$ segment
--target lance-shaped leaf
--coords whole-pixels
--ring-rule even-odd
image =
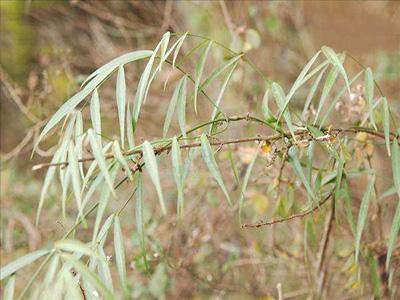
[[[235,69],[237,65],[237,63],[235,63],[230,70],[226,76],[224,81],[222,85],[216,102],[211,116],[211,120],[214,120],[217,114],[218,110],[220,110],[220,108],[219,107],[223,96],[228,83],[230,80]]]
[[[315,80],[310,88],[303,108],[302,115],[302,116],[303,121],[306,117],[307,112],[310,106],[316,91],[317,91],[319,84],[328,66],[327,66],[325,67],[324,67]]]
[[[184,76],[182,84],[178,98],[177,109],[178,118],[178,122],[182,136],[185,138],[186,136],[186,108],[187,88],[187,76]]]
[[[65,117],[69,113],[73,111],[77,105],[99,86],[109,75],[113,71],[115,67],[108,67],[106,68],[100,68],[95,75],[91,77],[95,77],[80,91],[64,103],[51,118],[46,125],[42,131],[38,139],[35,144],[34,151],[38,145],[47,133]],[[131,53],[123,59],[121,57],[116,59],[119,61],[124,63],[133,61],[145,58],[151,55],[152,51],[136,51]]]
[[[262,143],[260,142],[255,152],[251,161],[248,165],[246,171],[241,188],[240,196],[238,201],[239,205],[239,217],[241,220],[241,213],[243,206],[244,199],[247,188],[248,182],[253,168],[259,152],[262,145]]]
[[[209,41],[207,45],[204,49],[200,56],[200,57],[195,67],[195,79],[194,98],[194,108],[197,115],[197,100],[198,92],[200,85],[200,83],[205,64],[209,51],[212,45],[212,41]]]
[[[93,250],[86,244],[78,240],[64,239],[58,241],[54,243],[55,248],[60,250],[74,253],[78,253],[92,257],[97,257],[97,256]]]
[[[44,283],[44,285],[48,285],[52,283],[53,282],[57,272],[60,258],[59,255],[54,255],[49,264],[49,266],[46,273],[43,281]]]
[[[398,140],[398,137],[394,137],[392,143],[391,154],[392,154],[391,158],[392,166],[392,170],[394,185],[397,191],[399,198],[400,196],[400,152]]]
[[[35,220],[36,226],[39,222],[39,220],[42,208],[44,204],[44,201],[47,195],[48,190],[53,179],[56,171],[56,167],[49,167],[46,174],[44,182],[42,186],[42,188],[38,206],[36,216],[36,222]],[[58,149],[55,153],[51,161],[51,164],[58,163],[60,159],[60,155],[62,151],[61,150],[63,149]]]
[[[173,70],[175,67],[176,59],[180,50],[185,39],[188,33],[186,32],[177,40],[175,49],[174,51],[172,64]]]
[[[203,159],[205,163],[211,174],[214,178],[220,187],[224,194],[230,206],[232,204],[231,201],[229,194],[225,186],[221,175],[217,164],[215,159],[209,142],[204,132],[201,136],[201,150]]]
[[[85,135],[83,132],[83,119],[81,111],[77,110],[76,113],[75,133],[75,134],[76,154],[78,158],[82,158],[83,156],[83,142]],[[84,178],[83,164],[80,164],[79,166],[81,178]]]
[[[185,102],[187,101],[183,98],[186,98],[186,76],[184,76],[178,83],[174,91],[168,107],[165,119],[163,130],[163,136],[165,137],[168,131],[176,105],[179,103]],[[182,104],[179,105],[182,106]]]
[[[387,249],[386,266],[386,270],[389,270],[390,262],[394,248],[395,248],[396,242],[398,238],[400,226],[400,199],[399,199],[394,217],[392,223],[389,240]]]
[[[131,149],[135,147],[134,132],[134,126],[133,118],[131,113],[129,101],[127,104],[127,115],[126,119],[127,137],[128,141],[129,149]]]
[[[143,209],[143,195],[142,180],[141,173],[138,173],[137,180],[136,201],[135,211],[136,223],[136,228],[139,236],[141,251],[143,253],[141,253],[146,270],[150,269],[149,268],[147,261],[146,255],[145,235],[144,230]]]
[[[79,165],[77,157],[76,158],[75,148],[72,142],[69,146],[68,153],[68,166],[70,173],[73,191],[80,217],[83,219],[82,203],[81,192],[81,183],[79,171]]]
[[[166,214],[167,212],[161,187],[157,163],[154,151],[152,145],[147,141],[146,140],[143,144],[143,159],[146,165],[146,169],[147,169],[151,179],[156,189],[161,207],[163,214]]]
[[[125,121],[126,111],[125,113],[126,105],[126,89],[125,76],[124,67],[121,65],[118,69],[117,81],[116,86],[116,92],[117,104],[119,120],[120,130],[120,135],[122,148],[124,148],[125,142]]]
[[[65,270],[61,273],[61,277],[63,278],[65,285],[66,294],[65,295],[65,299],[83,299],[82,296],[82,292],[78,283],[78,280],[74,277],[72,275],[70,271],[69,270]]]
[[[344,55],[343,54],[343,58],[339,58],[337,54],[336,54],[334,50],[326,46],[322,46],[322,51],[327,58],[328,59],[330,60],[333,65],[338,67],[340,72],[342,75],[345,81],[349,94],[351,93],[350,88],[348,77],[346,72],[343,66]]]
[[[39,250],[32,252],[21,257],[13,261],[5,266],[0,268],[0,281],[7,277],[16,272],[20,269],[32,263],[36,260],[50,252],[49,250]]]
[[[367,186],[363,196],[362,199],[359,211],[358,219],[357,224],[355,241],[356,245],[355,246],[355,261],[358,262],[358,258],[360,249],[361,238],[362,236],[363,230],[366,224],[368,215],[368,210],[370,201],[374,187],[375,179],[375,174],[373,174],[370,179]]]
[[[296,138],[294,132],[295,131],[291,120],[289,109],[287,109],[283,110],[285,101],[285,95],[283,90],[280,85],[274,82],[273,84],[272,82],[272,92],[274,96],[276,102],[281,111],[283,111],[283,116],[291,134],[292,135],[294,140],[296,140]]]
[[[153,54],[153,51],[149,50],[138,50],[140,51],[135,51],[127,53],[116,58],[99,68],[88,76],[86,80],[82,83],[82,86],[93,78],[102,73],[109,75],[109,74],[119,66],[137,60],[143,59],[149,57]]]
[[[281,110],[280,115],[279,113],[278,121],[280,120],[290,101],[297,90],[305,83],[304,79],[310,69],[319,55],[321,51],[318,51],[303,68],[289,92],[286,97],[284,104],[280,106]]]
[[[100,102],[99,97],[97,89],[95,89],[92,94],[92,97],[90,103],[90,115],[93,128],[97,136],[97,138],[100,144],[101,144],[101,136],[102,132],[101,127],[101,121]]]
[[[382,116],[383,126],[385,138],[385,142],[387,150],[389,156],[391,156],[390,145],[390,113],[388,103],[386,97],[382,97]]]
[[[200,89],[204,89],[205,88],[216,78],[226,70],[232,65],[236,63],[243,55],[242,53],[231,58],[227,61],[218,67],[206,78],[202,84],[201,83]]]
[[[365,79],[364,83],[365,89],[365,95],[369,108],[369,114],[371,123],[373,127],[374,127],[376,131],[377,129],[374,116],[373,107],[374,86],[374,81],[371,69],[369,68],[368,67],[365,73]]]
[[[288,154],[292,161],[292,165],[294,170],[298,177],[306,188],[308,194],[314,199],[315,199],[315,195],[311,187],[310,183],[306,178],[297,155],[297,150],[295,146],[293,146],[289,149]]]
[[[98,268],[99,275],[101,279],[106,285],[108,289],[112,292],[113,292],[113,282],[109,265],[107,258],[102,248],[98,249],[99,253]]]
[[[64,260],[70,264],[80,275],[103,295],[104,299],[114,299],[113,295],[107,288],[97,275],[93,272],[88,269],[85,265],[74,257],[72,255],[63,253],[61,256]]]
[[[172,161],[173,173],[175,181],[177,188],[178,195],[177,208],[177,212],[178,216],[182,217],[183,213],[183,206],[184,202],[183,193],[183,183],[182,168],[181,153],[179,144],[175,135],[172,140]]]
[[[338,67],[334,66],[330,71],[327,76],[322,92],[319,102],[316,115],[313,124],[314,125],[317,123],[319,116],[327,98],[337,78],[339,71]]]
[[[160,60],[158,68],[161,72],[162,68],[162,65],[165,60],[166,60],[167,56],[168,55],[166,55],[169,42],[170,38],[170,32],[166,32],[163,36],[162,41],[161,39],[160,52]]]
[[[119,163],[120,163],[122,167],[125,171],[130,180],[133,180],[133,178],[131,170],[125,158],[122,153],[121,149],[118,142],[114,140],[113,145],[113,152],[114,156],[118,162]]]
[[[118,215],[116,215],[114,219],[114,242],[116,258],[116,263],[119,276],[121,284],[124,290],[127,290],[126,266],[124,248],[123,238],[121,228],[120,221]]]
[[[101,171],[110,190],[114,197],[116,196],[112,181],[109,174],[108,169],[104,155],[93,133],[93,129],[89,129],[88,132],[89,139],[91,146],[93,154]]]
[[[4,289],[3,300],[12,300],[14,299],[15,283],[15,275],[13,276],[11,276],[7,282],[7,283]]]

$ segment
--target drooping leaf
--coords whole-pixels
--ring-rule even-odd
[[[315,80],[310,88],[310,89],[305,102],[302,113],[302,118],[304,121],[307,112],[310,106],[314,96],[318,88],[320,82],[328,66],[327,66],[325,67],[324,67]]]
[[[136,201],[135,213],[136,221],[136,228],[139,236],[141,251],[141,253],[146,270],[148,270],[148,265],[146,256],[147,254],[145,242],[144,224],[143,215],[143,197],[142,180],[141,175],[142,174],[138,173],[137,180]]]
[[[65,299],[78,299],[76,300],[83,299],[83,297],[82,292],[78,284],[78,280],[72,276],[71,272],[67,270],[65,270],[61,273],[61,277],[63,278],[65,285],[65,289],[66,293],[65,295]]]
[[[103,248],[105,242],[110,228],[114,221],[115,214],[112,214],[106,219],[98,234],[96,238],[96,243],[98,243],[98,248]]]
[[[174,91],[168,107],[165,119],[163,130],[163,137],[165,137],[168,131],[176,105],[181,102],[185,102],[185,99],[182,98],[186,96],[184,93],[185,88],[184,85],[186,82],[186,76],[184,76],[178,83]]]
[[[295,146],[293,146],[289,149],[288,154],[292,161],[292,165],[294,170],[298,177],[306,188],[308,194],[314,199],[315,199],[315,195],[311,187],[310,183],[306,178],[297,155],[297,150]]]
[[[97,275],[93,272],[88,269],[84,264],[71,255],[69,254],[64,253],[60,256],[67,262],[82,276],[84,280],[86,280],[103,295],[104,299],[114,299],[113,295],[107,288]]]
[[[119,276],[121,284],[124,290],[128,289],[127,288],[126,267],[125,256],[123,238],[120,221],[118,215],[116,215],[114,219],[114,243],[116,259],[116,263]]]
[[[75,133],[75,134],[76,154],[79,160],[83,155],[83,142],[85,135],[83,132],[83,119],[81,111],[78,110],[76,113]],[[84,177],[83,164],[80,164],[79,167],[81,178],[83,178]]]
[[[291,134],[294,140],[296,140],[294,127],[292,123],[291,117],[290,115],[289,108],[284,109],[285,99],[285,95],[283,90],[281,86],[278,84],[274,82],[273,84],[272,82],[272,92],[274,96],[276,102],[278,106],[283,113],[282,114],[288,127]]]
[[[176,59],[184,41],[188,33],[189,32],[186,32],[177,40],[175,49],[174,51],[172,64],[173,70],[175,67]]]
[[[129,149],[131,149],[135,147],[134,132],[134,124],[132,123],[133,119],[133,115],[132,117],[129,101],[127,104],[127,115],[126,119],[127,137],[128,141]]]
[[[387,150],[389,156],[391,156],[390,145],[390,115],[388,103],[386,97],[383,97],[382,100],[382,115],[384,132],[385,138],[385,142]]]
[[[99,248],[98,272],[101,279],[105,284],[110,291],[113,292],[113,282],[107,258],[102,248]]]
[[[241,213],[243,206],[245,195],[247,188],[248,182],[250,178],[250,176],[259,152],[262,145],[262,143],[260,142],[255,152],[251,161],[248,165],[243,180],[241,187],[240,195],[238,200],[239,206],[239,219],[241,219]]]
[[[101,136],[102,132],[101,125],[101,121],[100,102],[99,97],[97,89],[95,89],[92,94],[92,97],[90,103],[90,115],[93,128],[96,134],[96,138],[97,138],[100,144],[101,144]]]
[[[350,87],[348,77],[346,72],[343,66],[344,55],[343,54],[343,58],[339,58],[339,57],[335,52],[334,50],[326,46],[323,46],[321,50],[327,58],[328,59],[330,60],[332,64],[338,67],[340,72],[342,75],[346,83],[347,88],[350,95]]]
[[[73,191],[80,217],[83,219],[82,203],[81,192],[81,183],[79,171],[79,165],[77,157],[76,158],[75,148],[72,142],[69,146],[68,153],[68,166],[70,173]]]
[[[358,218],[356,231],[355,244],[356,242],[355,249],[355,261],[358,262],[358,258],[360,250],[360,248],[362,233],[366,224],[367,219],[368,215],[368,211],[369,205],[373,190],[375,181],[375,175],[373,174],[370,178],[370,179],[367,186],[361,201]]]
[[[373,127],[377,130],[373,109],[374,83],[374,81],[371,69],[367,68],[365,72],[365,79],[364,83],[365,89],[365,95],[369,108],[369,114],[371,123]]]
[[[157,192],[163,214],[166,214],[167,212],[161,187],[157,163],[154,151],[152,145],[147,141],[146,140],[143,144],[143,159],[146,165],[146,168],[155,187]]]
[[[394,248],[395,248],[396,242],[398,238],[400,226],[400,195],[398,200],[397,205],[396,211],[392,222],[389,240],[387,249],[386,264],[386,270],[389,270],[390,262]]]
[[[3,300],[12,300],[14,299],[15,283],[15,274],[8,279],[8,280],[6,285],[4,289]]]
[[[118,69],[117,81],[116,86],[116,94],[118,111],[120,130],[120,135],[122,148],[124,148],[125,142],[125,127],[126,105],[126,89],[125,76],[124,67],[121,65]]]
[[[394,186],[396,187],[397,193],[400,198],[400,149],[398,141],[398,137],[394,137],[392,142],[391,153],[392,170]]]
[[[132,172],[125,158],[122,153],[121,149],[118,142],[114,140],[113,145],[113,152],[114,156],[121,165],[127,174],[130,180],[133,180]]]
[[[97,256],[93,250],[86,244],[78,240],[67,239],[63,239],[58,241],[54,244],[55,248],[64,251],[75,253],[80,253],[91,257],[95,257]]]
[[[110,190],[114,197],[116,196],[114,188],[109,174],[108,169],[104,155],[93,133],[93,129],[89,129],[88,132],[89,139],[91,146],[93,154],[101,171]]]
[[[186,136],[186,107],[187,87],[187,76],[184,76],[182,84],[178,98],[177,109],[178,118],[178,122],[182,136],[185,138]]]
[[[294,84],[292,86],[289,92],[286,97],[284,104],[280,106],[280,113],[278,119],[279,120],[280,120],[290,101],[295,93],[304,83],[304,79],[310,69],[319,55],[321,51],[318,51],[303,68],[296,80]]]
[[[179,144],[175,135],[172,140],[172,150],[171,152],[173,172],[175,181],[177,188],[178,197],[177,206],[177,212],[178,216],[182,217],[183,213],[183,206],[184,202],[183,193],[183,185],[182,168],[181,153]]]
[[[166,55],[169,42],[170,38],[170,32],[165,32],[161,41],[160,50],[160,60],[158,68],[160,72],[162,70],[162,66],[164,62],[167,58],[167,55]]]
[[[197,115],[197,98],[201,79],[205,64],[209,51],[212,45],[212,41],[209,41],[207,45],[203,50],[197,63],[195,67],[195,79],[194,98],[194,109]]]
[[[25,255],[13,261],[5,266],[0,268],[0,281],[7,277],[16,272],[20,269],[32,263],[36,260],[50,252],[49,250],[39,250],[32,252]]]
[[[56,275],[58,269],[59,263],[60,258],[59,255],[54,255],[50,262],[45,276],[43,281],[45,285],[49,285],[53,282]]]
[[[224,194],[230,206],[232,204],[231,201],[229,194],[225,186],[221,175],[217,164],[215,159],[209,142],[204,132],[201,136],[201,150],[203,159],[205,163],[211,174],[214,178],[220,187]]]

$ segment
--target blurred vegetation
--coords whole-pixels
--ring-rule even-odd
[[[59,190],[53,187],[39,226],[35,227],[34,220],[44,173],[31,171],[32,165],[46,161],[52,155],[58,137],[57,133],[38,149],[38,154],[30,161],[31,150],[42,126],[63,102],[77,91],[84,78],[95,69],[117,56],[136,49],[152,49],[165,31],[191,33],[209,37],[239,52],[246,52],[265,76],[287,88],[291,86],[305,63],[325,43],[338,51],[346,51],[362,64],[373,68],[375,78],[393,109],[400,112],[400,5],[398,1],[179,1],[94,1],[6,0],[0,2],[1,133],[1,229],[0,250],[2,266],[25,253],[42,248],[52,241],[59,239],[74,222],[75,208],[68,207],[66,220],[60,217]],[[313,284],[308,259],[304,252],[304,238],[312,255],[318,252],[328,209],[311,217],[281,225],[253,230],[241,229],[236,217],[220,205],[220,194],[210,187],[207,172],[200,167],[189,182],[190,198],[184,220],[178,221],[175,216],[162,217],[156,210],[157,200],[153,189],[145,186],[149,201],[144,204],[144,218],[149,267],[143,262],[139,236],[132,223],[133,207],[128,206],[127,212],[121,217],[132,293],[136,298],[189,298],[230,297],[234,299],[278,298],[277,284],[282,284],[284,299],[305,299],[310,293],[308,286]],[[368,298],[381,296],[388,278],[382,278],[381,245],[370,245],[367,263],[359,267],[351,259],[354,243],[349,227],[346,232],[335,232],[335,238],[330,247],[332,259],[323,298]],[[295,182],[281,193],[270,190],[262,181],[248,188],[246,216],[255,221],[267,216],[286,217],[299,210]],[[249,68],[240,68],[233,75],[232,86],[227,93],[225,107],[228,112],[252,111],[259,107],[265,86]],[[143,112],[144,124],[140,134],[146,139],[160,136],[167,103],[163,84],[155,83],[151,95],[155,100]],[[113,85],[103,86],[105,115],[103,126],[117,135]],[[242,177],[253,154],[254,149],[242,147],[233,149]],[[128,93],[133,97],[132,88],[139,78],[143,65],[138,64],[127,71]],[[161,174],[165,191],[172,197],[174,192],[170,170]],[[22,290],[36,268],[30,266],[17,283],[18,291]],[[354,182],[352,188],[358,206],[366,182]],[[233,177],[229,165],[229,153],[223,150],[219,155],[226,173]],[[389,162],[380,158],[374,162],[382,173],[387,175]],[[237,131],[258,134],[259,127],[238,126]],[[349,74],[355,75],[361,66],[346,61]],[[393,282],[399,283],[399,255],[397,255],[395,273],[391,275]],[[378,178],[379,190],[388,189],[385,175]],[[216,51],[212,60],[219,61],[227,54],[223,51]],[[91,234],[90,225],[79,232],[81,239]],[[360,147],[359,160],[353,162],[360,165],[367,149]],[[121,192],[124,200],[131,191],[127,184]],[[295,105],[302,107],[304,100],[296,99]],[[113,210],[119,208],[119,202],[111,205]],[[359,268],[364,268],[361,279]],[[395,298],[400,296],[398,287]]]

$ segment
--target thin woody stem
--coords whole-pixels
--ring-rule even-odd
[[[223,145],[244,143],[254,141],[273,141],[281,139],[283,137],[291,138],[288,133],[280,133],[269,136],[258,136],[214,142],[210,142],[211,145]],[[245,120],[246,121],[257,122],[268,125],[270,125],[259,118],[248,115],[244,116],[235,116],[217,119],[203,123],[187,131],[188,134],[208,125],[217,123],[226,122],[226,123]],[[329,132],[334,135],[349,133],[355,133],[364,132],[383,139],[386,136],[382,133],[368,128],[360,127],[353,127],[346,129],[330,129]],[[69,162],[63,161],[65,162],[39,164],[32,167],[32,170],[38,170],[44,168],[59,166],[67,166]],[[124,156],[133,155],[138,155],[142,154],[142,149],[133,149],[122,153]],[[162,146],[155,149],[155,153],[160,153],[171,149],[171,145],[169,142],[168,145]],[[202,146],[200,142],[193,143],[179,146],[183,149]],[[95,157],[88,157],[77,160],[81,163],[95,160]],[[295,135],[300,135],[307,133],[306,129],[300,129],[295,132]],[[110,153],[103,156],[107,159],[111,159],[114,158],[114,154]],[[390,133],[391,139],[395,137],[395,133]],[[319,142],[318,138],[315,139]]]

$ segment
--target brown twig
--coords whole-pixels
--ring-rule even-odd
[[[322,205],[326,203],[332,195],[332,193],[329,193],[320,203],[311,209],[304,212],[292,215],[288,217],[269,221],[260,221],[256,223],[243,224],[241,228],[258,228],[262,226],[266,226],[273,225],[278,223],[282,223],[287,221],[306,216],[320,209]]]

